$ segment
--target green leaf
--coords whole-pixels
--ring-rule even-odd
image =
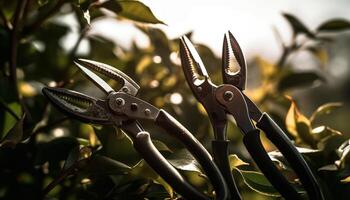
[[[42,6],[48,3],[49,0],[38,0],[39,7],[40,6]]]
[[[243,179],[245,184],[250,188],[255,191],[261,194],[268,196],[276,197],[280,197],[281,196],[278,192],[271,184],[262,173],[261,173],[254,171],[236,170],[239,172]]]
[[[74,147],[70,152],[64,164],[63,169],[64,170],[66,170],[72,166],[79,160],[80,154],[80,149],[78,145]]]
[[[231,154],[230,156],[229,154],[229,160],[231,171],[235,168],[236,168],[243,165],[249,165],[249,163],[247,163],[242,160],[235,154]]]
[[[329,164],[331,165],[326,165],[318,169],[318,171],[337,171],[338,169],[337,165],[333,164]]]
[[[340,31],[349,30],[350,28],[350,22],[348,20],[342,19],[332,19],[320,25],[317,29],[318,32],[327,31]]]
[[[191,154],[185,149],[182,149],[174,153],[169,156],[168,161],[176,168],[185,171],[189,171],[196,172],[203,176],[205,176],[202,172],[199,164]]]
[[[123,163],[107,157],[105,156],[99,155],[95,154],[97,155],[94,155],[89,159],[87,164],[85,168],[84,169],[84,173],[91,174],[89,175],[114,174],[125,174],[130,172],[131,168],[131,167]]]
[[[146,161],[142,159],[131,169],[130,174],[136,176],[148,179],[150,179],[156,183],[157,183],[163,186],[166,191],[167,191],[171,198],[173,197],[173,190],[170,185],[163,180],[146,162]]]
[[[120,1],[112,0],[108,0],[110,1],[106,1],[99,5],[98,7],[101,7],[109,10],[117,14],[122,11],[122,8],[119,2]]]
[[[79,144],[76,138],[72,137],[60,137],[45,143],[39,143],[37,146],[37,152],[35,162],[36,165],[41,165],[46,162],[54,162],[56,163],[60,161],[65,160],[67,159],[69,154],[71,153],[72,149],[76,148]]]
[[[3,125],[2,131],[2,135],[4,135],[10,131],[10,129],[14,127],[17,122],[17,119],[19,119],[22,114],[22,110],[20,104],[16,102],[11,103],[6,105],[5,102],[3,102],[5,106],[7,106],[18,118],[16,119],[14,116],[7,112],[4,115],[4,119],[1,120],[3,124],[2,127]]]
[[[313,129],[312,130],[313,137],[317,140],[320,141],[325,138],[336,135],[341,135],[343,134],[339,131],[338,131],[326,126],[321,126],[317,127]]]
[[[123,1],[118,1],[121,7],[122,7],[122,11],[117,14],[119,15],[132,20],[145,23],[151,23],[155,24],[159,23],[161,24],[165,24],[165,23],[156,18],[149,7],[142,3],[142,2],[130,0],[121,0]]]
[[[152,142],[156,148],[160,151],[164,151],[172,153],[173,151],[164,143],[158,140],[152,140]]]
[[[284,13],[283,14],[283,15],[290,24],[291,25],[295,35],[301,33],[306,35],[311,38],[313,38],[315,37],[313,33],[298,19],[294,16],[290,14]]]
[[[316,109],[311,116],[310,119],[311,122],[315,120],[319,117],[330,114],[333,110],[337,109],[343,106],[343,103],[339,102],[330,102],[332,103],[327,103],[322,105]]]
[[[278,88],[280,91],[284,91],[286,90],[295,88],[300,87],[311,86],[315,84],[315,82],[319,81],[324,82],[326,81],[324,77],[314,72],[297,72],[285,76],[283,77],[282,78],[278,84]]]
[[[24,114],[11,129],[1,141],[0,145],[0,149],[2,147],[8,147],[13,148],[22,140],[23,136],[23,124],[25,116]]]

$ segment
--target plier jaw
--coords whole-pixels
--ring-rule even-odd
[[[216,99],[214,94],[217,88],[217,86],[211,82],[211,80],[203,63],[198,53],[193,45],[189,39],[185,36],[180,38],[180,55],[182,66],[186,80],[192,92],[195,96],[202,104],[207,112],[210,120],[214,127],[214,131],[215,137],[221,138],[225,138],[225,134],[222,133],[226,130],[226,121],[227,123],[226,115],[224,110],[220,104]]]
[[[84,122],[89,123],[98,124],[102,124],[106,125],[109,124],[113,124],[111,119],[112,117],[108,111],[107,105],[105,100],[98,99],[78,92],[62,88],[45,87],[42,91],[45,96],[60,110],[67,114]]]
[[[75,63],[85,76],[90,80],[100,89],[105,93],[105,98],[100,99],[68,89],[47,87],[43,88],[43,94],[60,110],[75,118],[87,123],[100,124],[106,125],[111,124],[119,126],[130,117],[149,118],[154,116],[158,111],[155,107],[150,105],[135,97],[140,87],[127,75],[113,67],[102,63],[85,59],[79,59],[75,61]],[[94,73],[94,71],[118,82],[121,87],[116,91],[101,78]],[[133,102],[137,102],[138,104],[139,111],[135,110],[133,105],[126,104],[124,99],[132,99]],[[151,114],[148,115],[140,114],[140,106],[143,109],[148,109]]]
[[[246,82],[247,70],[245,59],[241,49],[237,41],[234,37],[232,33],[229,31],[225,34],[223,42],[222,59],[222,72],[223,82],[226,84],[234,85],[235,86],[241,90],[244,90],[246,86]]]
[[[108,84],[95,74],[92,71],[99,73],[107,77],[116,81],[122,85],[122,86],[118,91],[124,92],[133,96],[136,96],[140,87],[140,86],[127,75],[121,71],[113,67],[106,64],[90,60],[84,59],[79,59],[75,61],[75,63],[78,67],[87,77],[90,80],[103,91],[107,94],[114,91]]]

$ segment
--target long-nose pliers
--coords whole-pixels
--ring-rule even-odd
[[[182,143],[196,159],[211,182],[215,191],[216,199],[224,200],[227,199],[228,191],[226,184],[218,168],[213,161],[211,156],[196,138],[183,126],[164,110],[157,108],[136,96],[140,87],[127,75],[113,67],[99,62],[83,59],[78,59],[76,64],[85,75],[97,86],[105,93],[104,98],[97,98],[74,91],[61,88],[45,87],[42,91],[51,102],[55,106],[64,113],[84,122],[102,125],[112,125],[120,128],[132,139],[134,147],[151,167],[178,193],[185,199],[193,199],[204,200],[209,198],[191,185],[184,178],[160,153],[153,144],[150,138],[150,134],[144,130],[139,120],[151,120],[175,138],[181,141]],[[97,72],[107,77],[115,80],[123,86],[116,91],[102,79],[92,71]]]
[[[220,169],[226,181],[230,191],[231,199],[242,199],[233,178],[228,161],[228,142],[226,135],[227,113],[233,116],[238,127],[244,135],[243,140],[246,148],[257,165],[270,182],[280,193],[285,199],[292,200],[302,199],[302,197],[298,192],[280,172],[271,160],[268,154],[261,143],[259,130],[255,127],[257,127],[264,131],[267,137],[279,150],[283,154],[290,165],[298,176],[306,191],[310,199],[315,200],[319,200],[323,198],[319,185],[313,173],[304,159],[293,144],[288,137],[267,113],[262,113],[259,109],[243,92],[246,85],[247,68],[242,51],[238,43],[231,33],[229,32],[224,36],[222,58],[222,70],[223,84],[217,86],[211,80],[200,57],[189,39],[185,36],[180,38],[180,55],[182,66],[186,80],[193,94],[206,110],[213,128],[215,140],[211,142],[214,160]],[[251,122],[256,121],[256,126]]]

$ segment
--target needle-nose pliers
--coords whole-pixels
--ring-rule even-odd
[[[97,98],[74,91],[61,88],[44,87],[42,91],[53,105],[66,114],[84,122],[103,125],[112,125],[120,128],[132,139],[134,148],[138,151],[148,164],[178,193],[185,199],[195,199],[202,200],[210,198],[200,192],[185,180],[183,176],[163,157],[153,144],[150,138],[150,134],[144,130],[139,120],[151,120],[175,138],[181,141],[182,143],[196,159],[211,182],[215,191],[216,199],[224,200],[227,199],[228,191],[226,184],[218,168],[213,161],[211,156],[196,138],[182,125],[164,110],[157,108],[136,96],[140,87],[127,75],[113,67],[99,62],[83,59],[79,59],[75,63],[85,75],[97,86],[105,93],[104,98]],[[102,79],[92,71],[97,72],[122,84],[122,87],[116,91]]]
[[[206,110],[213,128],[215,139],[212,143],[212,148],[214,160],[220,169],[226,181],[230,191],[231,199],[241,199],[239,192],[233,179],[228,160],[228,142],[226,135],[227,113],[233,116],[238,127],[244,135],[243,140],[246,148],[257,165],[271,183],[280,193],[286,199],[294,200],[303,199],[298,192],[280,172],[271,160],[263,146],[260,139],[260,132],[256,127],[264,131],[267,137],[279,150],[283,154],[290,165],[298,176],[308,194],[310,200],[319,200],[323,198],[319,185],[313,173],[304,159],[288,137],[267,113],[262,113],[259,109],[243,92],[246,85],[247,69],[244,57],[241,49],[238,43],[231,33],[229,32],[224,36],[222,58],[222,70],[223,84],[217,86],[211,80],[200,57],[189,39],[185,36],[180,38],[180,55],[183,71],[187,82],[194,95]],[[256,126],[251,122],[256,121]]]

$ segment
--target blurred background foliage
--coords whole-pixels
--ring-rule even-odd
[[[182,123],[210,150],[210,142],[213,137],[211,127],[205,111],[192,95],[184,80],[178,56],[178,39],[168,39],[165,33],[149,24],[164,24],[146,5],[139,1],[121,0],[24,0],[12,1],[0,0],[0,107],[0,129],[1,133],[0,154],[0,199],[175,199],[179,196],[135,152],[130,141],[121,131],[111,127],[92,126],[67,117],[51,107],[41,93],[41,88],[46,85],[73,89],[88,94],[103,95],[81,75],[73,64],[74,58],[83,57],[112,65],[123,71],[137,81],[141,87],[139,97],[169,112]],[[293,30],[291,42],[285,43],[276,29],[276,36],[282,48],[281,58],[275,63],[258,56],[248,60],[249,72],[247,94],[265,111],[269,112],[299,148],[318,177],[328,199],[347,199],[350,194],[350,161],[349,122],[349,91],[350,77],[335,86],[328,86],[329,77],[327,71],[328,63],[336,56],[348,59],[350,40],[350,23],[344,19],[332,19],[321,24],[314,31],[308,28],[295,16],[283,12],[285,19]],[[280,199],[279,195],[255,166],[242,144],[240,133],[232,119],[228,125],[231,167],[244,199]],[[195,185],[209,196],[214,196],[212,188],[196,162],[178,143],[163,134],[164,130],[157,129],[151,124],[146,124],[146,128],[152,135],[157,148]],[[89,33],[91,21],[103,18],[111,18],[117,20],[125,20],[133,24],[149,38],[150,46],[140,48],[135,42],[130,49],[126,49],[102,36]],[[214,82],[221,83],[220,60],[207,45],[195,44]],[[303,192],[298,179],[289,168],[287,163],[265,138],[263,143],[270,152],[270,156],[291,182]],[[66,14],[73,14],[78,25],[79,37],[68,51],[60,41],[71,31],[71,27],[61,21]],[[291,61],[298,52],[307,52],[319,68],[311,70],[300,70]],[[77,51],[83,40],[91,47],[82,54]],[[119,83],[108,82],[117,88]],[[186,35],[191,38],[191,31]]]

